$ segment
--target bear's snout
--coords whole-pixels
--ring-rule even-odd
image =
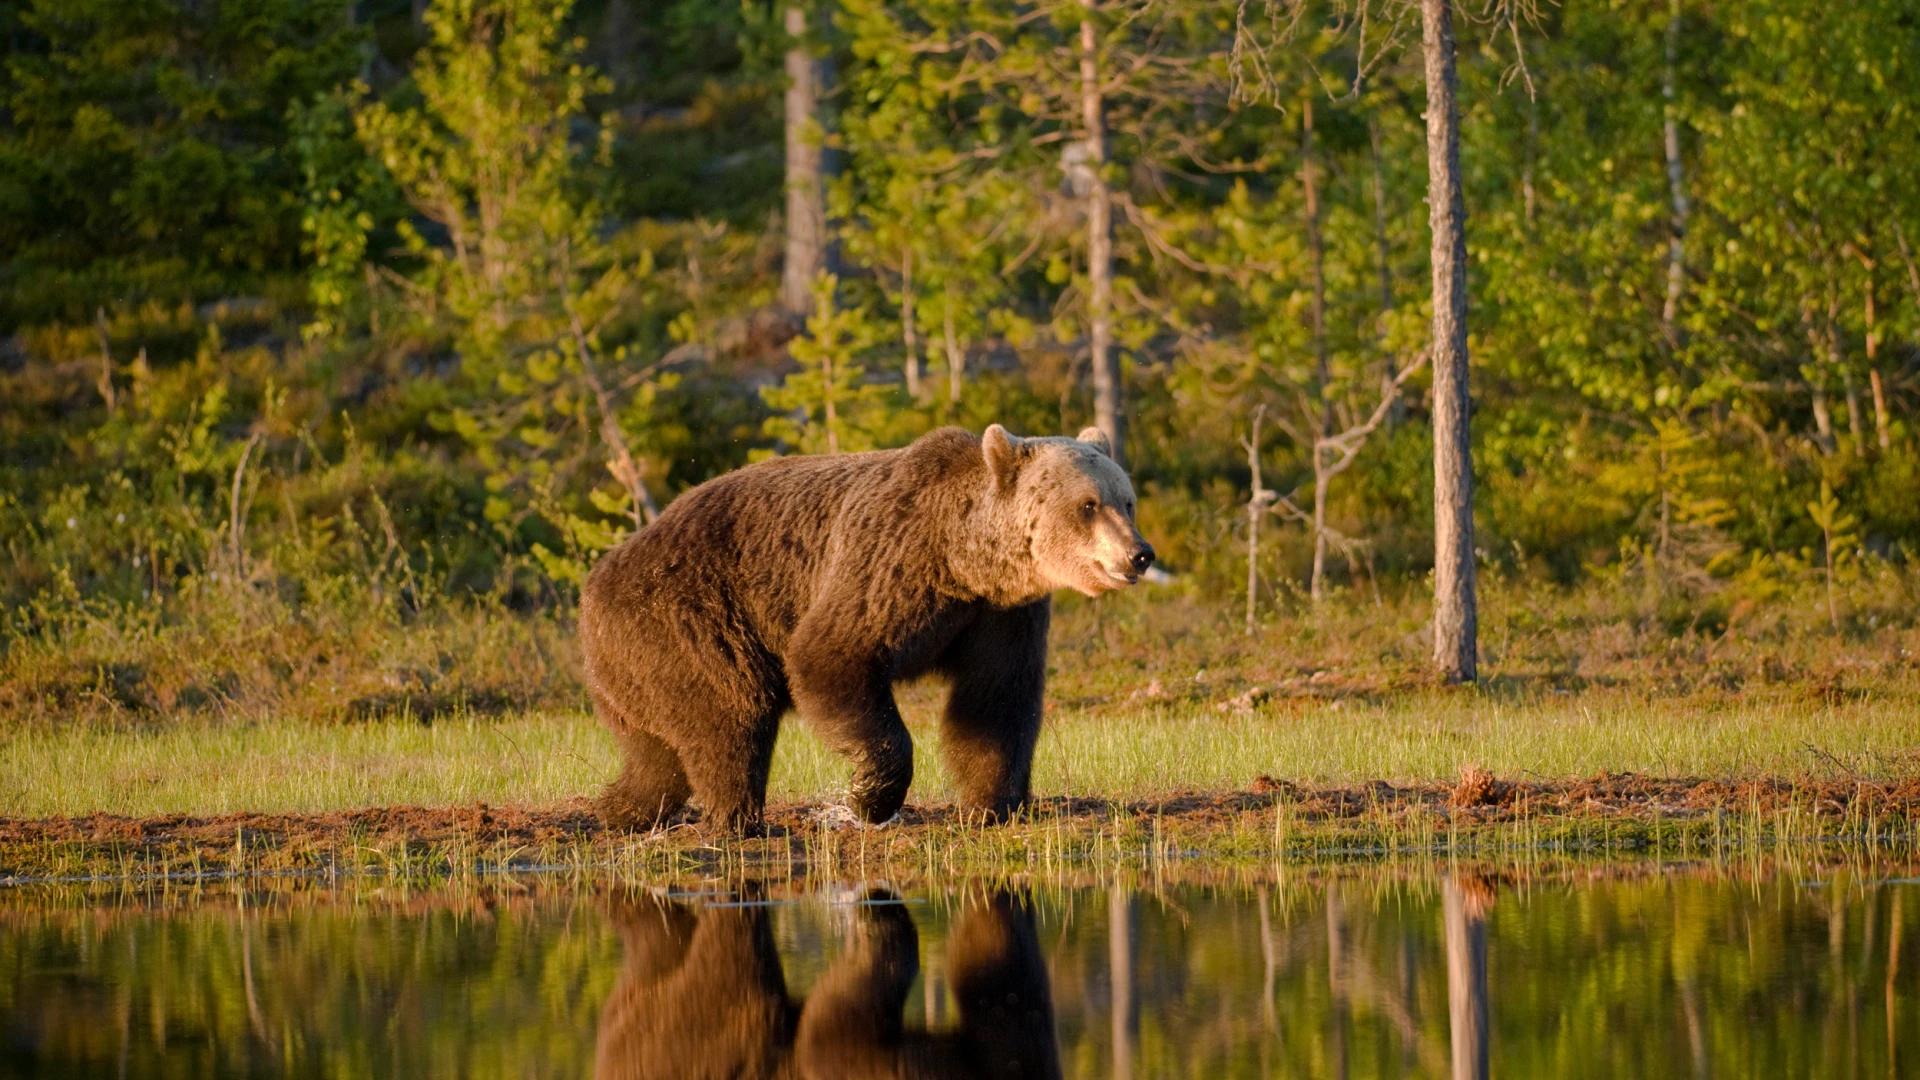
[[[1131,555],[1130,562],[1135,573],[1144,573],[1154,561],[1155,553],[1150,544],[1142,542]]]

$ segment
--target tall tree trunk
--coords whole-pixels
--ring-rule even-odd
[[[1484,901],[1469,892],[1457,877],[1450,876],[1443,884],[1443,918],[1447,961],[1452,1075],[1455,1079],[1482,1078],[1489,1076],[1488,1011]]]
[[[915,290],[913,278],[913,252],[909,247],[902,254],[902,283],[901,316],[905,354],[904,363],[905,382],[909,395],[917,401],[922,397],[924,390],[924,370],[918,343],[915,316]]]
[[[1433,308],[1433,419],[1435,483],[1435,576],[1434,659],[1443,676],[1451,681],[1471,681],[1477,677],[1477,625],[1472,507],[1472,472],[1469,427],[1465,213],[1459,175],[1455,59],[1450,0],[1421,0],[1425,67]]]
[[[1679,0],[1669,0],[1669,15],[1664,37],[1664,62],[1662,80],[1663,112],[1663,145],[1670,197],[1670,213],[1666,293],[1661,316],[1661,330],[1664,339],[1675,346],[1680,342],[1677,320],[1685,283],[1685,240],[1690,214],[1690,208],[1681,153],[1677,104],[1677,58],[1681,17]]]
[[[1109,921],[1109,951],[1111,1002],[1110,1032],[1113,1061],[1110,1075],[1119,1080],[1130,1078],[1138,1022],[1133,997],[1133,942],[1131,902],[1124,887],[1115,883],[1109,887],[1108,907]]]
[[[1308,244],[1311,292],[1310,329],[1316,358],[1310,403],[1316,414],[1308,420],[1313,442],[1311,449],[1314,478],[1314,496],[1312,513],[1313,554],[1309,593],[1312,604],[1319,605],[1324,598],[1324,579],[1327,548],[1326,525],[1326,453],[1321,444],[1333,427],[1332,406],[1328,396],[1330,365],[1325,323],[1326,315],[1325,252],[1317,178],[1313,101],[1310,91],[1301,106],[1301,181],[1305,232]]]
[[[1091,377],[1094,395],[1096,425],[1107,435],[1115,461],[1125,463],[1125,431],[1120,373],[1111,338],[1112,249],[1112,205],[1105,173],[1107,154],[1103,101],[1100,88],[1097,50],[1098,34],[1092,17],[1097,0],[1080,0],[1086,15],[1080,23],[1081,112],[1091,180],[1087,197],[1089,297],[1088,312]]]
[[[824,123],[819,102],[826,69],[807,43],[808,16],[805,7],[792,3],[784,11],[785,30],[790,40],[785,57],[786,90],[784,101],[785,152],[785,248],[781,292],[782,305],[791,313],[804,317],[812,312],[814,278],[828,267],[828,242],[825,207]]]

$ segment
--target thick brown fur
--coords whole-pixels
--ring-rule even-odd
[[[912,746],[890,690],[894,682],[936,672],[952,682],[941,737],[964,808],[990,816],[1006,816],[1025,802],[1041,718],[1050,592],[1059,587],[1095,594],[1133,582],[1153,556],[1134,528],[1134,491],[1094,430],[1075,438],[1018,439],[995,425],[980,439],[956,428],[936,431],[899,450],[773,460],[727,474],[680,496],[652,523],[605,556],[590,575],[582,599],[581,637],[592,700],[621,743],[626,764],[599,804],[609,825],[643,829],[671,819],[691,798],[714,829],[749,832],[760,827],[773,748],[782,714],[795,707],[826,741],[855,762],[851,807],[866,822],[885,821],[901,807],[912,776]]]
[[[625,944],[625,965],[602,1011],[594,1074],[602,1079],[655,1077],[1057,1077],[1061,1074],[1046,970],[1029,904],[1019,894],[998,891],[966,901],[949,936],[945,961],[959,1022],[937,1033],[907,1026],[902,1009],[919,974],[919,937],[909,908],[881,891],[857,906],[845,946],[803,1001],[790,997],[775,944],[769,905],[757,903],[702,907],[654,896],[622,898],[611,907]]]

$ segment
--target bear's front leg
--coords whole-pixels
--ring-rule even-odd
[[[1003,821],[1025,804],[1029,795],[1032,759],[1041,725],[1050,603],[1045,600],[1015,608],[988,610],[953,642],[939,664],[953,684],[943,717],[942,742],[949,772],[957,788],[963,813]]]
[[[787,656],[790,689],[795,706],[829,744],[856,765],[849,792],[851,808],[861,820],[873,825],[890,820],[903,804],[913,775],[912,742],[896,705],[883,664],[825,636],[804,638]]]

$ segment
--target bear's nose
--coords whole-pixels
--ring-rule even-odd
[[[1156,556],[1150,545],[1143,543],[1133,554],[1130,561],[1135,572],[1144,573],[1153,562]]]

